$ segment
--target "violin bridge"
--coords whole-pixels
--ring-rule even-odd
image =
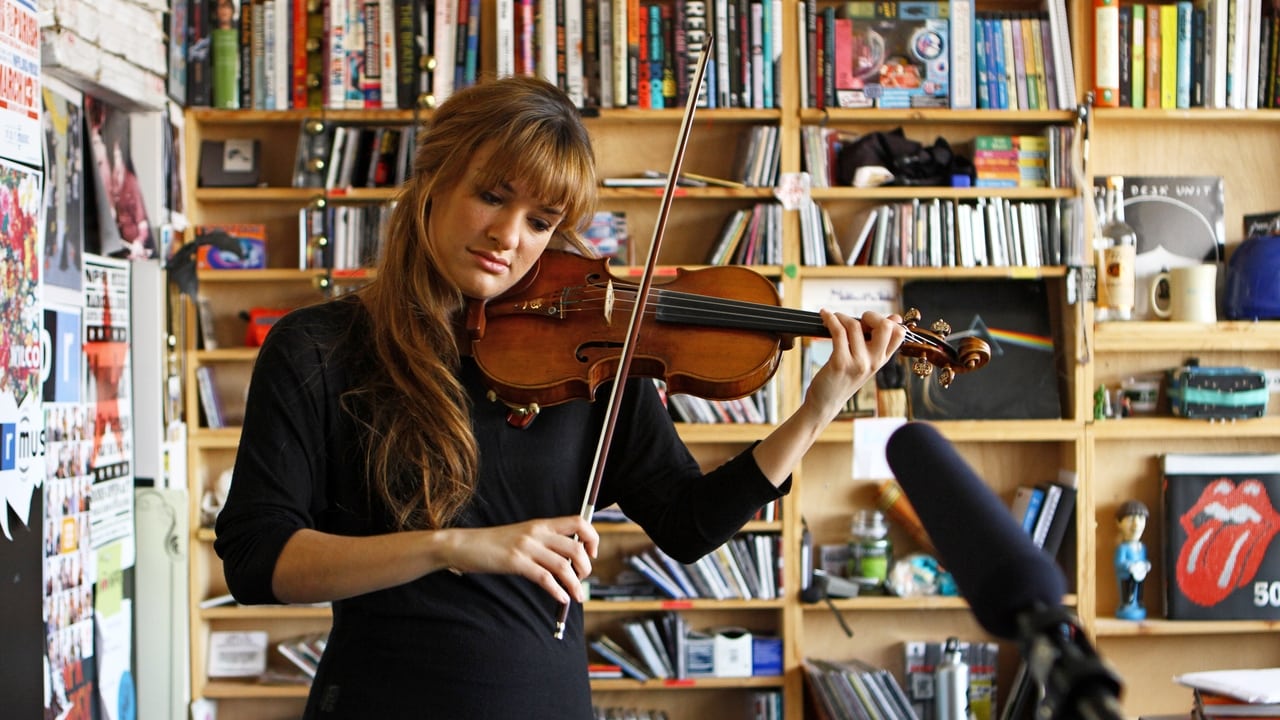
[[[612,325],[612,316],[614,307],[615,297],[613,281],[609,280],[606,284],[605,291],[605,299],[603,308],[604,318],[606,325]]]

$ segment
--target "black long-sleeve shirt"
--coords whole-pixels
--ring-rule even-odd
[[[559,607],[545,591],[518,575],[435,572],[403,585],[334,602],[334,625],[307,705],[307,718],[545,718],[555,720],[592,717],[581,607],[573,603],[563,640],[551,633]],[[372,364],[367,317],[357,299],[343,299],[292,312],[272,327],[254,368],[230,495],[217,520],[216,551],[222,559],[229,588],[241,603],[275,603],[271,580],[276,560],[289,537],[302,527],[354,537],[391,531],[386,514],[369,508],[361,433],[339,403],[341,394]],[[705,475],[682,443],[650,380],[629,380],[597,503],[600,508],[615,502],[672,556],[692,561],[730,538],[761,506],[787,492],[768,483],[748,451]],[[473,403],[473,428],[481,451],[477,492],[456,524],[465,527],[498,526],[535,518],[576,514],[580,509],[606,408],[602,402],[573,401],[544,409],[526,430],[508,425],[506,405],[486,399],[484,379],[471,361],[465,359],[460,375]]]

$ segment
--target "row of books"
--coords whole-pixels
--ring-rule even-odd
[[[391,205],[384,203],[341,204],[331,202],[320,205],[309,205],[299,210],[299,244],[298,253],[300,269],[354,270],[371,266],[376,260],[389,219]]]
[[[674,678],[681,679],[689,677],[684,643],[689,631],[687,622],[679,613],[667,612],[661,614],[621,620],[621,630],[625,633],[630,651],[607,634],[598,634],[589,645],[601,657],[618,668],[622,676],[643,680],[654,678]]]
[[[692,563],[682,563],[669,556],[656,546],[625,556],[626,565],[651,582],[664,596],[675,599],[780,599],[783,588],[781,542],[780,535],[767,533],[745,533],[735,537]]]
[[[973,720],[994,720],[1001,717],[997,700],[997,671],[1000,645],[993,642],[973,642],[961,641],[958,645],[962,661],[968,666],[969,684],[967,696],[969,701],[969,717]],[[938,717],[934,687],[935,672],[943,656],[944,643],[939,641],[905,641],[904,646],[904,669],[905,687],[912,709],[921,720],[934,720]]]
[[[992,143],[1013,146],[1015,137],[1018,143],[1043,144],[1043,182],[1035,184],[1015,184],[1001,181],[1006,178],[983,176],[982,168],[978,168],[975,185],[982,187],[1006,187],[1023,186],[1061,188],[1073,188],[1072,152],[1075,136],[1075,127],[1054,125],[1048,127],[1039,135],[980,136],[971,143],[956,144],[954,152],[973,158],[976,166],[982,151],[993,149],[982,145]],[[817,125],[806,125],[801,127],[801,153],[803,166],[810,175],[812,186],[816,188],[829,188],[841,185],[838,174],[841,151],[853,145],[864,136],[844,130]],[[1007,142],[997,138],[1008,138]]]
[[[327,642],[328,632],[319,632],[300,635],[287,638],[276,643],[276,650],[295,667],[309,678],[314,678]]]
[[[621,620],[618,628],[626,636],[625,644],[617,641],[608,633],[598,633],[590,639],[589,646],[603,662],[593,662],[588,668],[593,677],[627,677],[643,681],[651,679],[683,679],[713,677],[781,676],[781,638],[757,635],[741,627],[719,627],[701,631],[691,630],[687,620],[679,613],[671,611]]]
[[[883,718],[894,718],[898,720],[920,720],[901,686],[890,672],[883,668],[878,668],[858,659],[839,661],[807,657],[802,662],[809,692],[820,720],[855,720]]]
[[[1052,556],[1056,556],[1071,524],[1076,503],[1077,490],[1072,475],[1058,481],[1018,487],[1011,504],[1011,512],[1036,545]]]
[[[705,107],[774,108],[781,102],[778,86],[780,3],[760,0],[677,0],[499,0],[490,6],[478,0],[331,0],[321,3],[298,0],[242,0],[234,14],[214,0],[181,0],[173,16],[173,56],[181,59],[171,84],[186,105],[260,109],[321,108],[336,109],[431,108],[457,90],[475,83],[481,72],[481,48],[493,42],[497,75],[537,75],[561,86],[579,107],[682,107],[708,34],[716,37],[700,102]],[[492,27],[493,39],[480,39]]]
[[[819,7],[816,0],[806,0],[798,8],[803,107],[882,108],[934,107],[1046,110],[1074,108],[1076,93],[1065,2],[1049,0],[1041,12],[975,12],[973,0],[906,0],[886,2],[850,0],[837,6]]]
[[[391,125],[333,124],[310,118],[303,122],[292,184],[296,187],[322,187],[326,189],[396,187],[409,178],[416,141],[413,125]]]
[[[667,406],[674,419],[678,422],[703,424],[736,423],[774,424],[778,422],[777,392],[776,383],[772,381],[765,386],[747,397],[729,400],[712,400],[682,393],[675,393],[667,395]]]
[[[603,706],[597,705],[592,707],[594,720],[669,720],[669,715],[665,710],[657,709],[640,709],[633,707],[611,706]]]
[[[710,265],[736,264],[741,265],[768,265],[781,263],[782,206],[774,201],[737,209],[727,217],[707,255],[706,263]]]
[[[969,202],[935,198],[915,199],[869,206],[856,215],[848,231],[836,227],[828,212],[815,201],[801,215],[802,263],[810,267],[830,264],[923,267],[1031,267],[1079,264],[1083,255],[1077,236],[1082,228],[1081,205],[1075,198],[1041,201],[1020,201],[994,196]]]
[[[1056,64],[1062,61],[1062,53],[1055,52],[1049,13],[978,13],[974,28],[974,59],[976,67],[977,108],[989,109],[1030,110],[1051,110],[1068,109],[1074,105],[1058,75],[1064,71]]]
[[[1280,103],[1280,14],[1272,3],[1255,0],[1180,0],[1166,3],[1099,4],[1095,9],[1095,90],[1097,106],[1177,109],[1198,107],[1243,109],[1274,108]]]

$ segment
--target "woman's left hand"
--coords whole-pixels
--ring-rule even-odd
[[[864,312],[860,319],[839,313],[822,310],[821,316],[832,337],[833,349],[828,361],[815,375],[803,400],[806,405],[813,404],[823,418],[834,419],[851,397],[885,365],[902,344],[906,333],[901,316],[893,314],[886,317],[872,311]]]

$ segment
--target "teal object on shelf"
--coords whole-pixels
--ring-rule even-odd
[[[1280,319],[1280,235],[1261,235],[1246,239],[1233,253],[1228,263],[1224,302],[1224,312],[1227,318],[1233,320],[1265,320]]]

